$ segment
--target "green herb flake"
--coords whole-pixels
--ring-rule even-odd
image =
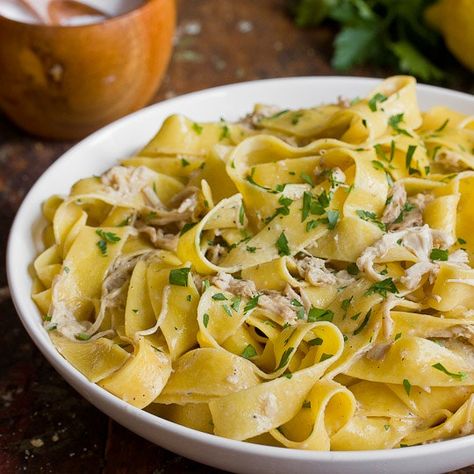
[[[203,315],[203,324],[206,329],[208,327],[209,319],[209,314],[205,313]]]
[[[385,232],[386,230],[386,225],[378,219],[375,213],[365,210],[356,210],[356,213],[359,218],[365,221],[370,222],[371,222],[377,226],[381,230]]]
[[[241,297],[240,296],[236,296],[232,298],[231,307],[235,312],[238,312],[240,307],[241,299]]]
[[[387,424],[385,424],[384,427],[385,431],[389,431],[391,427],[391,425]]]
[[[190,162],[184,158],[181,158],[181,163],[182,167],[185,167],[190,165]]]
[[[244,224],[245,213],[243,205],[241,205],[239,211],[239,222],[241,225],[245,225]]]
[[[244,308],[244,314],[248,313],[251,310],[255,308],[258,304],[258,302],[260,295],[255,295],[257,296],[252,297],[246,304]]]
[[[317,220],[311,220],[309,221],[308,221],[305,228],[306,232],[309,232],[315,229],[319,225],[319,221]]]
[[[219,301],[227,300],[227,299],[223,293],[217,293],[212,296],[213,301],[214,300]]]
[[[449,376],[458,380],[463,381],[467,378],[467,374],[466,373],[461,371],[459,372],[454,373],[447,370],[442,364],[438,362],[437,364],[432,365],[432,367],[444,373]]]
[[[343,300],[341,304],[341,308],[345,311],[347,311],[349,308],[353,298],[353,296],[350,296],[352,297]]]
[[[302,408],[305,409],[310,409],[311,407],[311,401],[305,400],[302,405]]]
[[[255,253],[256,251],[256,247],[248,246],[246,246],[246,251],[250,253]]]
[[[349,264],[346,269],[349,274],[354,276],[359,274],[360,271],[356,263],[353,262]]]
[[[440,132],[444,130],[448,124],[450,119],[448,118],[447,118],[440,127],[435,130],[434,132],[436,133]]]
[[[281,232],[281,233],[276,242],[276,248],[277,246],[279,256],[287,256],[291,254],[288,244],[288,241],[284,232]]]
[[[324,339],[317,337],[307,342],[311,346],[318,346],[322,345]]]
[[[192,126],[192,128],[197,135],[201,135],[202,131],[203,131],[203,127],[197,123],[195,121]]]
[[[430,253],[430,259],[434,261],[448,261],[449,253],[448,255],[448,250],[433,248]]]
[[[92,336],[86,333],[81,332],[81,333],[76,334],[75,337],[77,340],[86,341],[90,339],[91,337]]]
[[[228,125],[224,123],[222,126],[220,135],[219,140],[220,141],[227,138],[230,138],[230,131]]]
[[[232,317],[232,313],[229,307],[225,304],[223,304],[222,307],[227,315],[231,317]]]
[[[257,354],[257,352],[255,348],[250,344],[248,344],[243,351],[241,355],[243,357],[247,359],[250,359],[256,356]]]
[[[457,242],[461,245],[463,245],[467,243],[468,242],[464,239],[460,237],[457,240]]]
[[[377,110],[377,103],[379,103],[383,102],[387,100],[387,96],[384,95],[380,93],[376,93],[368,102],[368,106],[372,112],[376,112]]]
[[[396,334],[394,340],[395,341],[396,341],[401,338],[402,334],[401,332],[400,332]]]
[[[370,309],[367,313],[362,322],[354,331],[353,334],[354,336],[359,334],[365,327],[368,323],[369,320],[371,316],[372,309]]]
[[[290,347],[284,351],[281,357],[280,362],[276,370],[277,371],[286,366],[289,360],[290,356],[294,350],[294,347]]]
[[[312,306],[309,311],[308,314],[308,322],[325,321],[329,321],[331,322],[333,320],[334,314],[331,310],[327,309],[317,308]]]
[[[359,312],[357,313],[350,317],[352,318],[349,319],[353,320],[357,320],[359,317],[361,313],[362,312]]]
[[[328,229],[332,230],[336,227],[339,217],[339,211],[337,210],[328,210],[327,212],[328,226],[327,224]]]
[[[169,282],[171,285],[187,287],[188,285],[188,278],[190,270],[189,266],[184,268],[174,269],[171,270],[169,274]]]
[[[319,362],[322,362],[333,357],[335,355],[333,354],[323,353],[320,358]]]
[[[363,295],[368,296],[377,293],[385,298],[388,292],[395,294],[399,293],[399,292],[393,281],[391,277],[390,277],[378,282],[377,282],[370,286],[368,290]]]
[[[406,167],[409,171],[412,170],[411,165],[413,157],[417,147],[416,145],[409,145],[407,151],[405,161],[405,165]]]
[[[312,187],[314,187],[314,182],[311,176],[304,172],[301,172],[300,175],[301,179]]]
[[[403,379],[403,386],[408,396],[410,395],[411,389],[411,384],[408,379]]]

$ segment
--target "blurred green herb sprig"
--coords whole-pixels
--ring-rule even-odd
[[[402,72],[409,73],[427,82],[438,82],[444,79],[444,72],[433,63],[433,59],[448,54],[438,33],[429,28],[423,18],[423,11],[435,0],[289,0],[289,7],[297,25],[303,27],[318,25],[328,19],[340,24],[341,28],[334,41],[334,53],[332,59],[332,66],[339,71],[346,71],[354,66],[368,63],[383,66],[392,66]]]

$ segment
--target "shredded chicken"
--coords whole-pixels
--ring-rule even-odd
[[[160,228],[156,228],[151,226],[145,225],[137,225],[137,231],[148,236],[152,244],[157,248],[163,249],[165,250],[176,251],[179,237],[178,234],[166,233]]]
[[[253,129],[257,126],[259,126],[260,122],[263,118],[268,118],[273,116],[278,113],[283,111],[280,107],[271,105],[257,104],[255,107],[253,112],[245,116],[239,123],[243,125]]]
[[[404,206],[407,200],[407,194],[404,187],[402,183],[396,182],[390,190],[388,197],[389,202],[386,206],[382,216],[381,221],[386,224],[390,224],[398,218],[401,213]]]
[[[322,259],[310,256],[307,256],[302,259],[295,261],[299,275],[314,286],[320,286],[342,284],[347,284],[354,280],[345,270],[334,272],[326,268],[326,261]]]
[[[377,361],[383,359],[388,351],[391,347],[393,343],[377,343],[365,354],[368,359]]]
[[[101,178],[102,183],[107,187],[106,191],[121,199],[126,201],[142,191],[156,175],[152,170],[144,166],[134,167],[118,166],[114,166],[102,175]]]
[[[440,150],[434,158],[434,161],[443,168],[446,172],[457,172],[465,170],[469,168],[462,160],[462,155],[454,151],[448,150]]]
[[[225,272],[221,272],[211,279],[212,284],[224,291],[228,291],[237,295],[249,298],[259,295],[258,302],[258,306],[265,310],[281,316],[285,322],[294,323],[297,318],[297,307],[291,304],[292,300],[296,298],[299,302],[303,301],[288,284],[283,295],[279,292],[270,290],[265,290],[258,292],[254,282],[250,280],[240,280]]]
[[[453,245],[455,241],[453,237],[447,233],[443,231],[432,229],[427,225],[420,227],[415,227],[395,232],[389,232],[371,246],[365,249],[356,262],[359,269],[374,280],[380,281],[385,277],[374,270],[374,266],[375,260],[384,257],[390,249],[394,248],[399,245],[403,246],[413,254],[419,262],[430,262],[429,256],[433,247],[445,249]],[[402,282],[410,289],[415,287],[425,273],[436,267],[429,265],[420,265],[410,272]]]
[[[217,276],[213,277],[211,281],[213,285],[217,286],[219,288],[224,291],[228,291],[237,295],[246,297],[251,298],[257,294],[257,289],[254,282],[250,280],[242,280],[232,277],[232,275],[224,272],[220,272]]]
[[[223,246],[217,243],[208,247],[206,254],[206,258],[214,264],[217,264],[221,259],[224,256],[228,253],[227,249]]]

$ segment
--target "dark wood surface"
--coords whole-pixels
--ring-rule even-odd
[[[156,447],[113,422],[73,391],[49,365],[27,336],[5,291],[0,291],[0,473],[28,472],[37,473],[143,473],[166,474],[219,472]],[[297,30],[285,12],[283,0],[180,0],[179,5],[179,20],[174,55],[165,79],[154,100],[158,101],[188,92],[223,84],[270,77],[336,74],[330,66],[330,54],[334,31],[329,26],[311,30]],[[5,254],[7,237],[15,213],[23,198],[35,181],[50,164],[75,143],[69,142],[51,142],[28,136],[0,114],[0,287],[6,287]],[[472,92],[472,76],[467,74],[454,82],[454,87]],[[383,76],[391,73],[373,68],[361,68],[351,72],[357,75]],[[457,472],[474,473],[474,467]]]

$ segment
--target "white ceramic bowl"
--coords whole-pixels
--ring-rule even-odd
[[[306,77],[257,81],[220,87],[186,95],[154,105],[124,118],[98,131],[68,151],[45,172],[28,193],[16,216],[10,235],[7,253],[7,265],[8,279],[14,303],[23,324],[36,345],[53,366],[78,392],[99,409],[118,422],[143,437],[165,448],[197,461],[234,472],[251,473],[299,474],[314,473],[334,474],[339,473],[361,474],[378,473],[441,473],[474,463],[474,435],[433,444],[392,450],[345,452],[326,452],[304,451],[257,445],[226,439],[196,431],[159,418],[125,403],[88,380],[59,355],[42,326],[39,312],[30,298],[31,284],[28,267],[41,248],[38,237],[41,226],[40,206],[43,201],[53,193],[68,193],[70,186],[80,178],[98,174],[141,147],[154,135],[165,117],[173,113],[183,113],[197,120],[237,119],[250,111],[255,102],[274,104],[289,108],[310,106],[333,101],[340,95],[348,97],[365,96],[379,81],[375,79],[340,77]],[[474,98],[468,95],[421,84],[418,88],[418,99],[422,109],[441,104],[470,115],[474,110]]]

